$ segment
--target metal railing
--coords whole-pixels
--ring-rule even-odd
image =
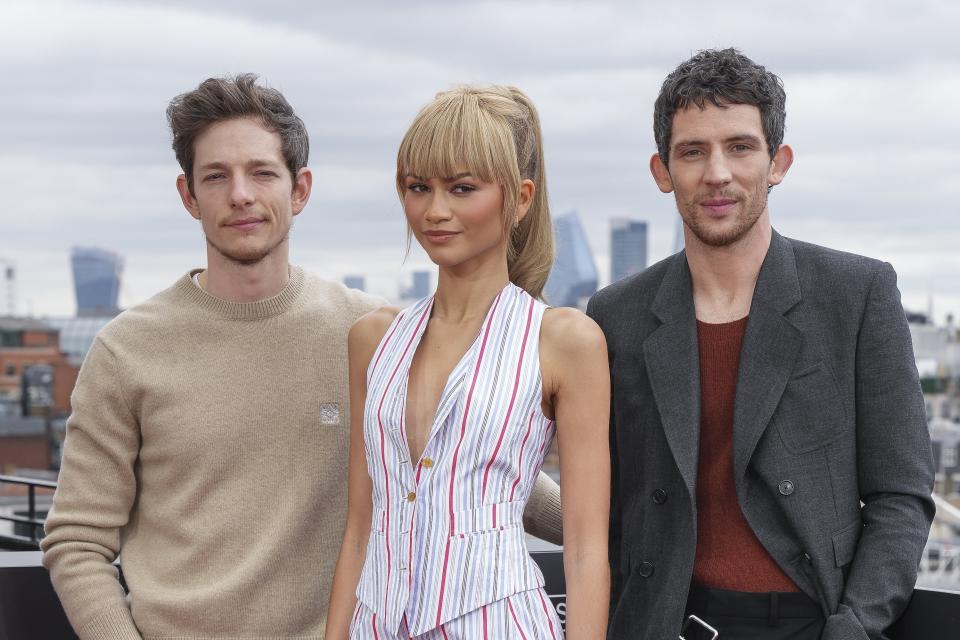
[[[0,512],[0,520],[22,525],[28,528],[29,535],[17,534],[15,525],[13,534],[0,534],[0,548],[11,550],[39,550],[39,542],[43,535],[44,517],[38,517],[36,489],[54,491],[57,486],[57,482],[14,476],[0,475],[0,484],[23,486],[27,487],[27,508],[26,515],[8,514]]]

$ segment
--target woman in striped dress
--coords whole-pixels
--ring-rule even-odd
[[[558,640],[565,632],[543,589],[543,577],[526,550],[521,514],[554,433],[559,438],[566,586],[566,638],[605,638],[609,584],[607,533],[610,473],[608,443],[609,381],[604,338],[598,327],[577,309],[549,309],[539,299],[553,261],[553,237],[547,201],[539,120],[533,105],[521,91],[508,87],[466,87],[442,93],[417,115],[398,152],[397,186],[410,230],[439,268],[437,292],[403,311],[384,307],[358,320],[349,335],[352,420],[348,520],[336,571],[327,630],[327,640],[350,638],[449,640],[495,639]]]

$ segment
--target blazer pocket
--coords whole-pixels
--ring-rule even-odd
[[[794,453],[805,453],[825,446],[843,435],[847,427],[846,414],[834,376],[826,365],[820,362],[799,370],[789,379],[773,419],[776,423],[781,439],[788,450]]]
[[[832,539],[835,556],[835,562],[837,567],[843,567],[847,565],[853,560],[863,526],[859,519],[833,534]]]

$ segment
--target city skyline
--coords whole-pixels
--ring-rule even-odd
[[[368,290],[383,295],[396,288],[397,272],[434,268],[416,244],[406,259],[404,222],[393,181],[396,146],[414,115],[437,91],[467,81],[517,84],[533,98],[541,114],[550,198],[555,213],[578,207],[603,283],[609,282],[609,218],[640,215],[650,223],[649,264],[674,252],[676,210],[672,196],[659,193],[646,166],[653,151],[652,102],[665,75],[697,49],[734,45],[781,76],[787,91],[787,136],[798,158],[784,182],[770,195],[773,226],[786,236],[888,260],[896,268],[905,306],[926,313],[932,297],[936,320],[960,310],[960,226],[956,222],[960,152],[951,142],[960,129],[950,107],[960,96],[960,54],[952,44],[952,25],[960,21],[960,6],[947,2],[881,6],[861,0],[838,5],[824,1],[760,12],[744,2],[717,5],[701,1],[654,8],[628,2],[566,3],[369,3],[347,6],[310,6],[279,0],[266,10],[245,0],[222,3],[41,1],[5,3],[5,19],[0,26],[0,58],[12,96],[0,106],[0,187],[9,199],[0,227],[0,257],[16,263],[18,312],[41,316],[73,313],[68,252],[71,245],[105,246],[126,256],[121,306],[130,306],[163,289],[190,268],[205,265],[204,242],[198,226],[182,208],[173,185],[178,172],[163,113],[169,99],[209,76],[251,70],[285,93],[306,122],[311,136],[315,194],[292,230],[292,261],[334,280],[364,268]]]

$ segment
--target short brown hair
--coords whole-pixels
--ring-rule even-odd
[[[708,103],[721,108],[733,104],[753,105],[759,109],[769,155],[773,158],[783,140],[785,127],[785,93],[781,79],[734,48],[720,50],[703,50],[684,62],[668,75],[655,102],[654,117],[654,132],[659,154],[664,165],[668,167],[673,118],[676,112],[692,105],[704,110]]]
[[[309,153],[309,141],[304,123],[279,91],[257,84],[257,75],[250,73],[244,73],[231,77],[207,78],[194,90],[175,97],[167,107],[166,114],[173,136],[172,146],[178,161],[186,177],[189,190],[193,194],[194,141],[210,125],[235,118],[250,117],[257,119],[267,128],[280,136],[282,153],[294,181],[300,169],[307,165]]]

